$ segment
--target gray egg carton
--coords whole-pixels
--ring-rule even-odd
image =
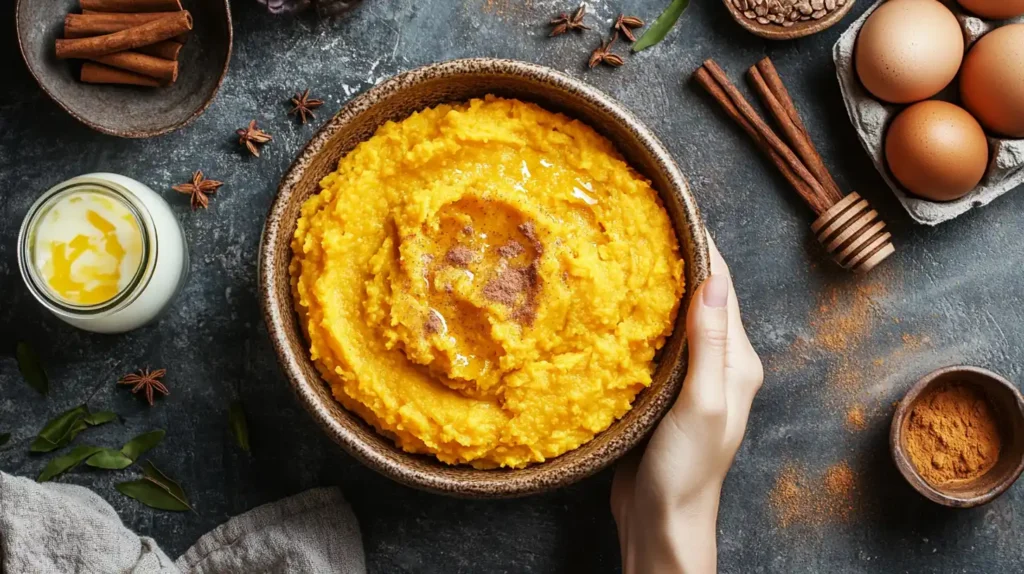
[[[884,0],[879,0],[846,30],[834,46],[833,54],[837,75],[847,110],[861,142],[879,172],[912,218],[920,224],[936,225],[954,218],[974,208],[983,206],[1005,193],[1024,183],[1024,139],[1003,139],[989,136],[990,164],[985,176],[976,188],[960,199],[948,202],[934,202],[919,198],[906,192],[889,172],[885,162],[884,149],[884,136],[888,124],[905,106],[885,103],[875,99],[860,83],[854,65],[854,48],[857,36],[865,21]],[[967,48],[984,34],[1005,23],[986,21],[963,13],[955,2],[943,1],[956,14],[964,33]],[[948,90],[938,96],[942,99],[958,99],[946,97],[953,91]],[[1024,21],[1023,17],[1014,21]]]

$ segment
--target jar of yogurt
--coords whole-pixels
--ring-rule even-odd
[[[82,329],[102,333],[118,333],[136,329],[158,318],[170,305],[185,283],[188,267],[187,247],[182,230],[167,203],[149,187],[130,178],[110,173],[93,173],[73,178],[50,189],[32,205],[20,229],[18,256],[22,277],[35,298],[63,321]]]

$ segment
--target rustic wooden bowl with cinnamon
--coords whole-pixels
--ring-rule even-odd
[[[955,366],[937,370],[920,379],[901,400],[893,417],[890,434],[890,449],[897,468],[914,489],[933,502],[955,508],[969,508],[988,503],[1006,491],[1024,471],[1024,397],[1015,385],[1000,375],[979,367]],[[962,456],[952,456],[958,449],[962,452]],[[940,444],[933,454],[929,448]],[[950,475],[947,480],[938,481],[945,475]]]
[[[63,109],[91,128],[115,136],[137,138],[159,135],[182,127],[200,115],[213,100],[226,74],[232,46],[231,16],[227,0],[17,0],[16,21],[19,46],[26,65],[43,90]]]

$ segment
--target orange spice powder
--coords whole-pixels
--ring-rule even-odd
[[[937,386],[918,399],[904,425],[904,448],[911,462],[924,480],[933,485],[972,479],[982,476],[994,466],[998,459],[1002,442],[992,408],[987,399],[977,387],[963,383],[946,383]]]
[[[533,10],[533,0],[485,0],[483,4],[484,12],[502,17],[507,16],[526,16]]]
[[[828,468],[817,480],[813,480],[797,467],[793,465],[787,465],[779,475],[770,494],[769,503],[776,516],[776,522],[784,528],[799,524],[816,526],[848,520],[854,511],[857,488],[857,480],[855,474],[847,462],[843,461]]]
[[[867,429],[867,422],[863,407],[859,404],[855,404],[848,409],[846,415],[846,420],[847,426],[853,430],[859,431]]]
[[[829,383],[838,394],[848,396],[859,391],[864,386],[864,358],[854,356],[853,352],[862,347],[874,327],[878,314],[875,299],[887,293],[887,285],[879,281],[857,283],[851,287],[845,285],[841,291],[837,286],[829,289],[823,296],[818,308],[817,316],[810,322],[816,333],[815,343],[828,354],[838,359],[830,368],[828,375]]]

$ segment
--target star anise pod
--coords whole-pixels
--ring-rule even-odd
[[[549,25],[554,27],[548,37],[558,36],[572,30],[580,31],[591,29],[583,23],[586,8],[585,4],[581,4],[570,18],[566,13],[561,13],[550,21]]]
[[[593,51],[588,63],[589,67],[593,68],[602,63],[606,64],[613,67],[618,67],[623,65],[624,61],[622,57],[612,52],[611,49],[618,37],[617,31],[612,37],[607,40],[602,42],[600,46]]]
[[[636,42],[636,38],[632,30],[636,28],[640,28],[644,26],[643,20],[633,16],[627,16],[620,14],[612,28],[618,32],[621,32],[631,42]]]
[[[131,391],[134,395],[144,390],[146,400],[150,406],[154,406],[154,392],[158,392],[166,396],[169,395],[169,391],[165,385],[158,380],[166,374],[166,369],[160,369],[151,372],[148,368],[144,371],[140,370],[138,374],[132,373],[125,376],[117,382],[122,385],[133,385]]]
[[[294,114],[298,114],[303,125],[307,120],[307,115],[312,118],[315,117],[312,110],[319,107],[324,103],[322,100],[309,98],[309,90],[308,88],[302,93],[297,93],[291,100],[294,107],[289,113],[290,115]]]
[[[194,172],[190,183],[181,184],[173,186],[172,189],[181,193],[188,194],[191,196],[191,207],[194,211],[197,207],[208,208],[209,194],[213,194],[224,184],[219,181],[205,179],[202,170]]]
[[[254,156],[259,157],[260,153],[256,144],[264,144],[272,140],[272,136],[257,127],[257,120],[252,120],[247,128],[241,128],[235,131],[239,137],[239,144],[245,146]]]

